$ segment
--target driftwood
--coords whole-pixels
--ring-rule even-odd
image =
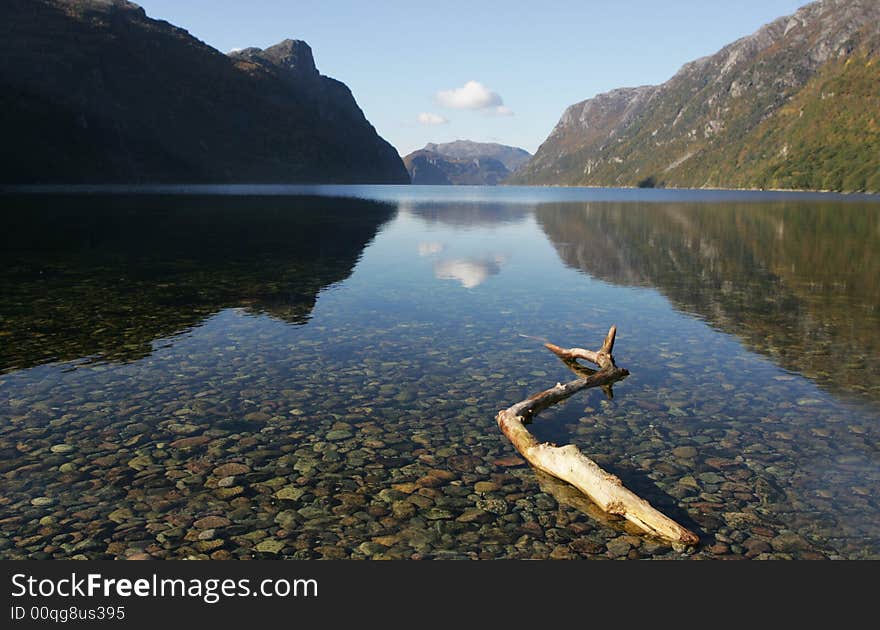
[[[644,532],[667,541],[688,545],[697,545],[699,537],[663,514],[625,487],[617,477],[605,471],[573,445],[558,446],[539,442],[525,427],[539,412],[583,389],[602,386],[610,396],[610,386],[628,375],[628,371],[615,365],[612,353],[617,327],[612,326],[599,350],[595,352],[579,348],[564,349],[549,343],[544,345],[567,363],[580,377],[567,383],[556,385],[500,411],[497,416],[499,427],[523,457],[535,468],[569,483],[587,496],[606,513],[623,517]],[[583,359],[598,366],[599,370],[595,371],[578,364],[576,359]]]

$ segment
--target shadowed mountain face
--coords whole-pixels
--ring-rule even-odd
[[[639,204],[597,203],[578,205],[545,205],[536,209],[537,220],[567,265],[614,284],[656,287],[679,309],[699,316],[718,329],[739,336],[750,349],[768,356],[785,368],[802,373],[828,389],[880,401],[880,262],[880,215],[875,207],[853,203],[740,205]]]
[[[722,48],[715,54],[687,63],[663,85],[617,89],[570,106],[530,162],[510,178],[507,183],[605,186],[767,188],[880,191],[880,129],[877,117],[880,105],[880,4],[875,0],[823,0],[808,5]]]
[[[228,57],[169,23],[148,18],[140,7],[123,0],[4,0],[0,7],[0,131],[8,148],[0,159],[0,182],[9,184],[36,183],[232,183],[409,183],[408,175],[395,149],[375,133],[345,84],[319,74],[307,43],[290,39],[265,50],[246,49]]]
[[[221,309],[240,308],[272,316],[292,324],[306,323],[321,289],[348,278],[364,248],[394,211],[391,205],[349,199],[342,204],[331,198],[216,196],[14,196],[0,196],[4,228],[0,246],[0,373],[52,361],[89,360],[132,361],[151,354],[154,341],[187,331]]]

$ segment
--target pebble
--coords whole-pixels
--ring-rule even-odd
[[[610,541],[607,544],[608,556],[615,557],[625,556],[630,550],[632,546],[629,540],[625,537],[621,536]]]
[[[377,542],[369,541],[365,541],[358,546],[358,551],[363,554],[369,557],[384,552],[387,548],[387,546]]]
[[[506,514],[509,508],[508,504],[504,499],[492,497],[490,498],[481,498],[476,501],[476,505],[479,509],[499,515]]]
[[[811,550],[811,545],[801,536],[793,532],[784,532],[779,534],[769,542],[774,551],[783,552],[787,552],[806,551]]]
[[[726,554],[730,552],[730,547],[726,544],[722,542],[718,542],[708,547],[708,551],[713,554],[718,555],[722,555]]]
[[[128,508],[118,508],[107,515],[108,519],[116,523],[122,523],[129,520],[133,518],[133,512]]]
[[[350,431],[343,429],[329,431],[325,436],[326,439],[332,441],[338,441],[350,439],[353,435]]]
[[[189,437],[176,440],[170,443],[171,448],[183,449],[192,448],[206,444],[210,442],[212,438],[205,436],[196,436],[192,437]]]
[[[126,560],[137,561],[150,560],[154,558],[150,554],[143,552],[135,552],[130,555],[126,556]]]
[[[224,486],[218,488],[215,492],[216,496],[221,499],[225,501],[240,495],[244,492],[244,488],[241,486]]]
[[[407,494],[411,494],[416,491],[421,487],[420,484],[413,482],[406,482],[402,483],[392,484],[392,489],[400,493]]]
[[[548,557],[553,560],[565,560],[574,559],[576,556],[574,552],[567,546],[563,545],[558,545],[553,548]]]
[[[244,420],[250,422],[267,422],[271,420],[271,416],[264,412],[258,411],[248,413],[244,416]]]
[[[213,515],[207,516],[195,521],[193,525],[195,528],[204,530],[207,529],[214,529],[228,526],[232,523],[228,518],[220,516]]]
[[[151,458],[145,455],[141,455],[133,458],[128,461],[127,464],[129,467],[139,471],[143,470],[151,466],[153,462]]]
[[[675,457],[683,459],[691,459],[697,456],[698,452],[696,448],[691,446],[680,446],[672,449],[672,453]]]
[[[308,521],[317,520],[326,516],[325,510],[316,505],[308,505],[296,511],[298,514]]]
[[[297,524],[301,519],[298,513],[294,510],[285,510],[280,512],[275,516],[274,521],[276,523],[280,526],[288,530],[294,529]]]
[[[475,491],[480,494],[494,492],[501,490],[501,485],[495,482],[489,481],[482,481],[476,483],[474,487]]]
[[[722,514],[722,516],[726,523],[731,527],[739,529],[747,527],[752,524],[758,522],[758,518],[754,514],[741,512],[726,512]]]
[[[248,473],[251,469],[247,466],[240,463],[228,463],[219,466],[213,469],[212,474],[216,477],[233,477],[237,475],[242,475]]]
[[[704,483],[709,484],[718,484],[723,482],[726,479],[717,473],[713,472],[706,472],[698,475],[699,480]]]
[[[484,523],[492,520],[496,517],[488,512],[479,508],[466,508],[463,513],[455,519],[459,522],[465,523],[476,522],[480,522]]]
[[[685,486],[686,487],[695,489],[699,488],[699,484],[695,478],[691,475],[686,475],[678,481],[679,485]]]
[[[300,487],[290,486],[285,486],[273,494],[277,499],[295,501],[299,500],[305,493],[304,489]]]
[[[763,553],[770,552],[772,548],[770,544],[765,540],[753,538],[750,538],[744,541],[743,545],[747,550],[747,555],[756,555]]]
[[[504,467],[514,467],[523,465],[526,463],[524,459],[520,457],[516,456],[506,456],[508,457],[503,457],[492,460],[492,463],[497,466]]]
[[[571,545],[572,550],[582,555],[591,556],[595,556],[600,554],[604,547],[600,543],[585,539],[579,539],[572,542]]]
[[[416,506],[420,508],[426,509],[432,506],[434,502],[431,498],[422,493],[417,494],[413,494],[408,497],[407,501]]]
[[[416,506],[412,503],[408,501],[395,501],[391,507],[394,518],[401,520],[407,520],[416,514]]]
[[[255,546],[255,550],[261,553],[277,554],[281,552],[284,548],[286,546],[284,542],[276,539],[267,539],[260,542]]]

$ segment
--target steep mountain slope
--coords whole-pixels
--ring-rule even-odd
[[[880,4],[875,0],[822,0],[808,5],[727,46],[714,55],[693,61],[662,85],[616,90],[570,106],[533,159],[505,183],[633,186],[826,188],[838,190],[880,190],[880,62]]]
[[[0,7],[0,131],[8,148],[0,159],[0,183],[203,182],[343,182],[408,183],[408,176],[395,149],[376,134],[345,85],[318,73],[306,42],[288,40],[263,52],[253,48],[228,57],[169,23],[148,18],[140,7],[124,0],[4,0]]]
[[[422,149],[415,151],[403,158],[413,184],[440,185],[497,185],[506,179],[517,168],[529,160],[531,155],[523,149],[494,143],[479,143],[466,140],[459,140],[441,144],[429,143]]]

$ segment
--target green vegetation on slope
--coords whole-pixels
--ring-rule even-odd
[[[877,58],[858,53],[845,60],[833,62],[789,103],[760,125],[737,146],[731,146],[727,152],[728,159],[720,165],[717,178],[739,187],[748,187],[850,191],[880,191],[880,63]]]
[[[613,90],[569,107],[533,159],[504,183],[604,186],[656,186],[706,188],[777,188],[880,192],[880,4],[855,0],[828,0],[805,6],[794,15],[780,19],[706,57],[687,64],[663,85]]]

